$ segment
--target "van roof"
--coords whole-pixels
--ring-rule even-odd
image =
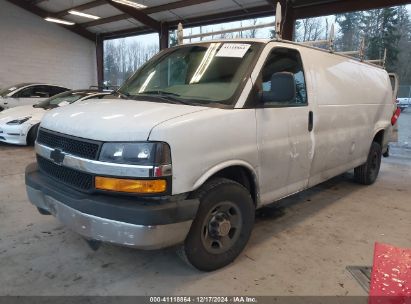
[[[279,43],[290,44],[299,46],[335,55],[349,59],[357,60],[358,62],[385,70],[382,66],[372,63],[364,61],[360,61],[358,58],[336,52],[330,52],[329,50],[320,48],[302,43],[286,40],[269,39],[247,38],[237,38],[233,39],[218,39],[201,41],[183,44],[185,45],[205,43],[228,42],[243,42],[267,44],[271,42],[275,42]]]

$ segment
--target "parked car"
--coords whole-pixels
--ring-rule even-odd
[[[0,113],[0,141],[12,144],[21,145],[33,145],[36,138],[39,124],[45,113],[49,110],[71,104],[71,103],[91,99],[99,99],[111,93],[107,92],[101,92],[93,90],[75,90],[61,93],[39,103],[35,105],[31,105],[21,106],[5,110]]]
[[[397,98],[397,105],[401,110],[402,113],[403,111],[411,106],[411,98],[403,97],[401,98]]]
[[[10,108],[18,106],[28,105],[32,105],[51,97],[55,95],[70,90],[60,86],[47,84],[27,83],[21,83],[23,84],[14,85],[1,90],[0,91],[0,111]]]
[[[140,68],[118,91],[121,100],[106,100],[100,103],[78,104],[49,111],[42,120],[36,144],[37,162],[26,168],[26,187],[29,199],[44,214],[51,213],[67,226],[95,244],[101,241],[143,249],[155,249],[178,245],[181,256],[194,267],[206,271],[215,270],[232,262],[243,250],[251,235],[256,209],[313,186],[353,168],[357,182],[368,185],[374,183],[378,176],[382,154],[387,151],[388,139],[392,129],[391,119],[396,108],[389,76],[384,69],[374,65],[357,61],[349,57],[291,42],[256,40],[221,41],[185,45],[163,51]]]

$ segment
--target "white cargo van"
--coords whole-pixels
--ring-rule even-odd
[[[247,243],[253,226],[256,209],[313,186],[353,168],[358,182],[369,186],[375,181],[380,169],[381,155],[387,151],[387,142],[392,128],[391,119],[395,108],[389,76],[384,69],[344,56],[290,42],[258,40],[206,42],[180,46],[162,51],[140,69],[118,90],[118,99],[81,102],[68,107],[52,110],[42,120],[36,144],[37,162],[26,169],[27,196],[41,213],[51,213],[67,226],[88,239],[145,249],[154,249],[178,245],[184,258],[196,268],[207,271],[217,269],[230,263],[239,255]]]

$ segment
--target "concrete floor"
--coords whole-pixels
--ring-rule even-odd
[[[384,242],[403,247],[411,247],[410,229],[411,225],[411,152],[402,142],[393,150],[397,154],[384,160],[377,184],[368,187],[354,184],[350,172],[311,189],[281,201],[271,208],[266,208],[258,215],[252,237],[246,249],[232,265],[211,273],[202,273],[187,267],[176,255],[172,249],[152,252],[145,252],[103,244],[98,252],[93,252],[79,236],[64,228],[52,216],[43,216],[27,201],[24,185],[24,167],[34,159],[33,148],[17,147],[0,144],[0,295],[240,295],[367,295],[346,270],[349,265],[371,266],[374,242]],[[411,111],[402,114],[401,128],[411,125]],[[404,132],[399,141],[406,141],[410,134]]]

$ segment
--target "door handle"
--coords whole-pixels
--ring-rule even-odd
[[[308,130],[310,133],[313,129],[313,112],[311,111],[309,111],[308,124]]]

